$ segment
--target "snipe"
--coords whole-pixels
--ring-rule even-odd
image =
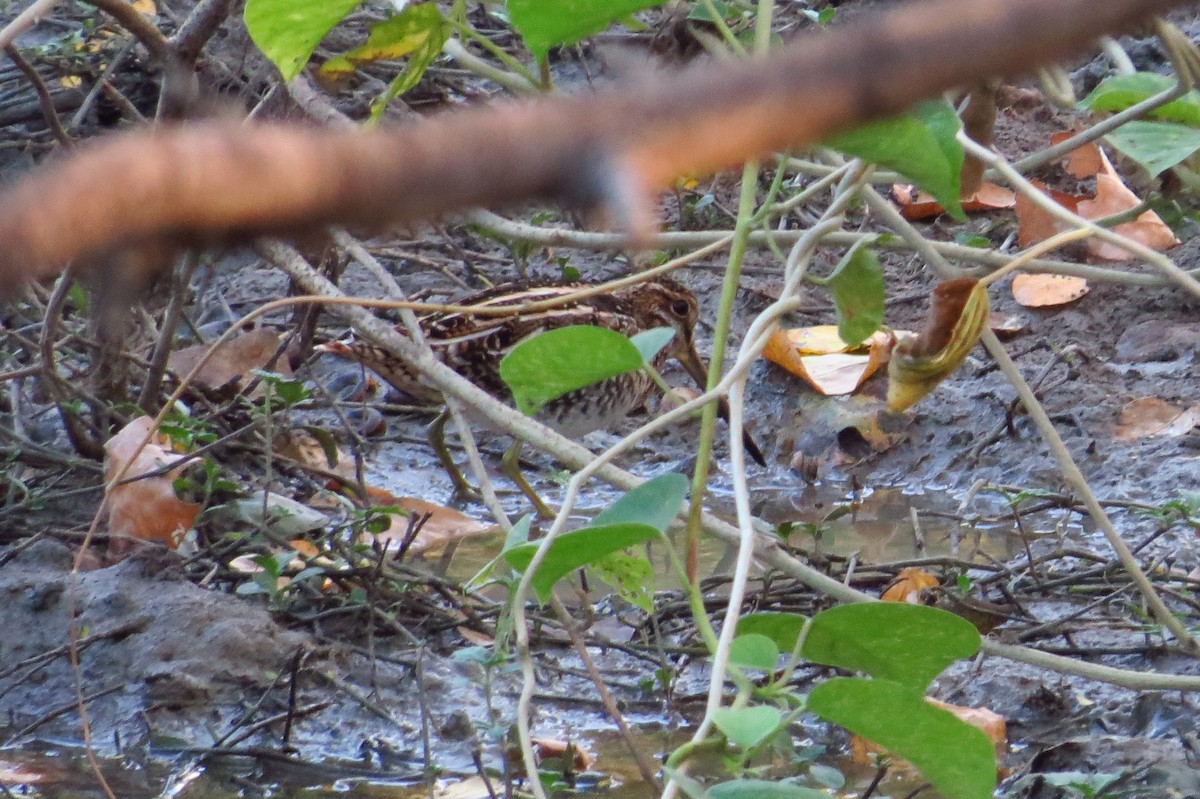
[[[667,359],[676,359],[702,388],[707,381],[707,368],[695,349],[694,331],[698,316],[697,301],[690,291],[671,279],[659,278],[607,293],[569,301],[547,310],[502,316],[467,313],[433,313],[420,319],[421,328],[433,352],[446,364],[490,394],[511,402],[509,391],[499,374],[499,361],[520,341],[548,330],[574,325],[602,326],[629,336],[654,328],[671,327],[676,333],[655,359],[654,368],[661,368]],[[535,418],[564,435],[575,439],[595,430],[610,428],[646,401],[655,383],[644,370],[625,373],[561,396],[545,405]],[[424,383],[410,365],[369,341],[324,344],[321,349],[359,361],[396,389],[423,402],[438,403],[441,395]],[[507,283],[457,300],[455,304],[491,308],[512,307],[566,296],[586,287],[586,283]],[[517,468],[518,447],[514,446],[504,457],[504,470],[545,514],[546,510]],[[431,438],[442,462],[461,489],[465,482],[440,441],[445,415],[431,426]],[[760,463],[764,463],[758,447],[747,437],[747,451]]]

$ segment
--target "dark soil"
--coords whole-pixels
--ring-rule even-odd
[[[501,594],[467,597],[446,587],[437,560],[415,561],[403,591],[375,612],[310,597],[289,607],[231,592],[238,582],[212,560],[151,550],[111,565],[86,557],[87,569],[72,571],[78,544],[99,499],[96,471],[70,468],[67,438],[46,396],[31,389],[33,411],[20,421],[6,404],[0,426],[20,428],[58,457],[37,462],[25,451],[0,503],[0,740],[22,748],[0,754],[0,785],[7,760],[31,762],[40,749],[89,741],[99,753],[144,767],[180,755],[202,757],[224,790],[248,774],[263,784],[326,785],[338,779],[415,780],[434,767],[447,778],[474,775],[476,756],[497,767],[515,704],[518,677],[508,664],[487,664],[480,630],[492,630]],[[880,562],[859,564],[858,585],[875,589],[915,556],[950,579],[969,574],[989,601],[1005,601],[1013,619],[991,634],[1015,643],[1034,643],[1126,669],[1197,675],[1200,664],[1164,649],[1140,612],[1139,599],[1114,568],[1073,595],[1040,587],[1045,581],[1111,561],[1111,550],[1082,513],[1048,449],[993,362],[979,347],[960,370],[905,417],[886,418],[857,398],[821,398],[775,366],[759,362],[751,375],[747,424],[768,453],[768,468],[751,467],[749,479],[769,522],[819,521],[834,505],[857,502],[864,522],[879,522],[904,541]],[[1142,561],[1176,589],[1172,604],[1194,628],[1200,612],[1192,598],[1200,565],[1193,527],[1151,512],[1198,488],[1200,428],[1176,437],[1115,438],[1120,411],[1130,400],[1152,396],[1186,408],[1200,397],[1200,301],[1178,288],[1097,283],[1072,305],[1039,311],[1017,306],[1004,282],[990,291],[995,314],[1019,319],[1023,331],[1006,345],[1089,481]],[[992,658],[955,666],[936,682],[934,695],[957,704],[993,707],[1009,722],[1009,797],[1065,797],[1041,776],[1051,772],[1124,773],[1130,796],[1199,796],[1191,695],[1134,692]],[[582,608],[600,665],[630,721],[643,732],[681,728],[700,715],[706,668],[688,653],[670,656],[680,675],[669,698],[642,680],[669,656],[646,645],[647,620],[608,602]],[[508,250],[466,226],[448,225],[377,241],[408,291],[448,295],[486,274],[495,283],[518,276]],[[605,742],[597,769],[631,782],[635,774],[604,731],[612,727],[560,630],[547,626],[538,642],[541,696],[534,724],[538,736]],[[388,433],[367,445],[368,481],[440,504],[454,503],[450,482],[423,441],[426,414],[388,416]],[[224,320],[289,291],[285,277],[245,255],[224,253],[212,271],[196,278],[195,320]],[[888,326],[919,329],[934,280],[915,258],[885,255]],[[256,97],[272,80],[236,25],[228,26],[204,75],[215,85]],[[1003,110],[996,146],[1011,158],[1044,148],[1051,133],[1074,126],[1073,115],[1036,104]],[[19,172],[50,146],[35,104],[13,102],[0,109],[3,168]],[[683,426],[635,447],[622,464],[643,475],[689,468],[696,427]],[[736,335],[778,294],[777,264],[765,253],[751,253],[738,302]],[[723,261],[715,259],[681,276],[702,301],[701,319],[715,318]],[[422,90],[427,102],[486,93],[487,85],[435,69]],[[1012,532],[1001,551],[971,559],[946,539],[984,527]],[[833,534],[811,559],[841,577],[860,547]],[[660,597],[667,647],[694,644],[672,595]],[[561,70],[583,84],[606,73],[602,55],[564,55]],[[594,280],[627,267],[608,256],[569,253],[572,265]],[[796,326],[832,322],[833,302],[811,289],[808,308],[787,321]],[[560,498],[553,460],[531,454],[528,467],[548,501]],[[925,545],[909,545],[921,514],[947,520],[946,535]],[[560,275],[562,250],[529,252],[527,271],[545,277]],[[863,510],[876,496],[917,495],[892,518]],[[971,221],[997,242],[1016,229],[1010,213]],[[716,211],[737,207],[730,175],[710,186]],[[1198,267],[1200,239],[1192,238],[1170,253],[1182,269]],[[149,95],[139,66],[115,78],[136,99]],[[892,446],[866,449],[857,430],[886,425]],[[303,365],[302,377],[325,376],[347,368],[329,357]],[[450,565],[452,576],[469,576],[500,547],[488,538],[476,563]],[[1074,80],[1086,92],[1107,61],[1078,64]],[[579,504],[583,512],[605,507],[617,494],[599,486]],[[1163,63],[1150,44],[1123,40],[1148,69]],[[255,489],[259,465],[243,452],[230,461]],[[719,503],[729,495],[723,442],[713,491]],[[351,269],[343,282],[348,292],[372,293],[371,279]],[[368,91],[358,86],[338,101],[360,117]],[[104,105],[82,123],[89,134],[109,125]],[[311,485],[289,475],[272,487],[301,494]],[[506,441],[484,435],[485,453],[493,466]],[[960,227],[938,220],[925,233],[949,239]],[[1026,632],[1061,617],[1055,632],[1031,642]],[[846,17],[890,2],[842,3]],[[506,493],[506,510],[521,514],[526,500]],[[1023,492],[1032,494],[1017,515],[1007,499]],[[22,481],[38,490],[36,504],[23,502]],[[1045,571],[1032,580],[1023,568],[1032,557]],[[764,591],[761,607],[793,601]],[[828,729],[814,730],[821,743],[841,743]],[[457,506],[479,518],[487,511],[468,501]],[[663,203],[668,224],[679,216],[670,198]],[[83,99],[55,91],[64,109]],[[828,253],[817,269],[826,272],[840,253]],[[615,440],[613,432],[593,434],[592,444]],[[94,492],[60,496],[64,485]],[[1190,33],[1196,15],[1179,14]],[[328,413],[305,418],[329,425]],[[823,600],[804,595],[809,611]],[[0,72],[7,88],[20,78]],[[704,351],[712,331],[699,330]]]

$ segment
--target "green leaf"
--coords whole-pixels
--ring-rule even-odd
[[[644,524],[628,523],[588,527],[562,535],[553,541],[546,556],[531,583],[540,601],[545,602],[550,596],[554,585],[560,578],[577,569],[593,563],[605,555],[643,543],[661,534],[655,527]],[[539,546],[536,541],[512,548],[504,553],[505,558],[514,569],[522,572],[527,568]]]
[[[938,608],[903,603],[876,602],[838,606],[815,615],[802,648],[803,657],[818,663],[859,671],[902,684],[923,692],[933,678],[952,662],[976,654],[981,642],[977,629],[963,618]]]
[[[1107,140],[1120,151],[1143,167],[1152,175],[1156,175],[1193,156],[1200,148],[1200,129],[1170,122],[1135,121],[1124,124],[1108,136]]]
[[[765,635],[753,633],[749,634],[740,634],[733,639],[730,652],[730,662],[740,666],[768,671],[774,671],[779,654],[779,650],[773,640]]]
[[[526,514],[519,519],[512,527],[506,536],[506,539],[502,548],[502,553],[522,545],[528,543],[529,535],[532,522],[532,514]]]
[[[644,331],[631,337],[631,341],[641,354],[645,364],[651,364],[655,356],[671,341],[675,334],[675,329],[670,327],[661,327]]]
[[[647,613],[653,613],[654,568],[644,550],[636,550],[632,552],[619,551],[608,554],[590,564],[590,568],[594,570],[603,581],[614,588],[618,596]]]
[[[941,795],[958,799],[992,799],[997,773],[993,746],[984,733],[959,719],[949,712],[926,702],[921,691],[887,680],[851,678],[832,678],[814,687],[808,697],[808,708],[816,714],[884,747],[914,764]]]
[[[520,33],[531,53],[541,60],[552,47],[573,43],[605,29],[612,23],[635,12],[661,4],[664,0],[508,0],[507,7],[512,25]]]
[[[314,50],[327,33],[360,4],[361,0],[323,0],[316,2],[309,0],[247,0],[244,12],[244,22],[252,40],[279,70],[286,82],[300,73]]]
[[[645,482],[626,493],[594,518],[588,527],[630,523],[645,524],[663,533],[679,513],[688,489],[688,481],[685,476],[675,473],[665,473]]]
[[[1078,103],[1080,107],[1095,111],[1113,112],[1121,111],[1175,86],[1177,81],[1170,77],[1153,73],[1139,72],[1134,74],[1113,76],[1103,81],[1085,98]],[[1146,116],[1151,119],[1176,122],[1191,125],[1200,125],[1200,93],[1194,90],[1150,112]]]
[[[989,249],[992,245],[991,240],[986,236],[982,234],[968,231],[963,231],[955,234],[954,238],[956,243],[973,248],[984,249]]]
[[[720,708],[713,713],[713,722],[729,741],[745,749],[749,749],[765,740],[777,731],[782,718],[781,712],[776,708],[763,705],[757,705],[740,708]]]
[[[712,786],[706,793],[707,799],[830,799],[830,793],[796,785],[791,783],[752,779],[731,780]]]
[[[551,330],[523,341],[511,350],[500,362],[500,374],[512,393],[516,406],[525,414],[534,415],[547,403],[565,394],[623,373],[642,368],[642,355],[629,339],[617,332],[603,327],[578,325]]]
[[[416,86],[428,67],[439,54],[450,35],[451,29],[433,2],[408,7],[400,14],[384,23],[390,25],[389,34],[394,37],[388,42],[394,54],[399,55],[398,50],[403,50],[410,54],[404,69],[372,104],[372,118],[378,121],[389,102]]]
[[[960,221],[966,221],[959,199],[961,171],[965,153],[954,137],[961,126],[953,107],[943,99],[922,102],[909,113],[864,125],[827,141],[828,145],[842,152],[900,173],[934,196],[952,217]]]
[[[708,6],[702,2],[696,2],[692,7],[687,15],[686,19],[690,21],[707,22],[711,23],[716,21],[710,12]],[[714,0],[712,7],[723,22],[731,17],[732,13],[729,6],[720,0]]]
[[[394,60],[410,55],[425,47],[428,40],[441,34],[441,43],[438,48],[444,43],[446,26],[443,17],[434,3],[420,3],[406,8],[400,13],[376,23],[372,26],[364,43],[341,55],[329,59],[319,68],[322,74],[330,76],[351,72],[360,64],[384,60]]]
[[[337,441],[328,430],[314,425],[302,425],[301,428],[310,434],[317,442],[321,448],[328,468],[332,470],[338,465],[339,455]]]
[[[780,652],[790,653],[795,647],[796,641],[808,619],[802,615],[782,612],[758,612],[741,617],[737,629],[737,636],[752,634],[762,635],[771,639]]]
[[[827,280],[827,287],[832,291],[838,315],[838,328],[840,339],[852,346],[859,344],[878,329],[883,320],[885,305],[885,288],[883,271],[874,252],[867,247],[869,241],[864,239],[855,244],[840,261]]]

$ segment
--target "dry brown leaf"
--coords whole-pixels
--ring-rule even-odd
[[[459,626],[454,629],[468,642],[476,646],[487,647],[491,647],[495,645],[495,638],[485,634],[476,630],[463,626]]]
[[[938,578],[928,572],[916,567],[907,567],[900,570],[896,578],[886,587],[881,596],[881,601],[898,602],[913,604],[923,604],[920,598],[920,593],[923,589],[934,588],[940,585]]]
[[[1076,178],[1085,179],[1097,174],[1104,168],[1104,160],[1101,150],[1093,141],[1075,148],[1064,157],[1063,167],[1066,172]],[[1076,132],[1070,131],[1062,131],[1052,135],[1050,139],[1052,145],[1056,145],[1074,136]]]
[[[586,771],[594,764],[594,757],[589,753],[581,748],[578,743],[557,739],[535,737],[530,740],[539,761],[544,759],[561,758],[570,752],[572,756],[573,768],[577,771]]]
[[[910,185],[894,184],[892,188],[892,195],[905,219],[914,221],[932,218],[944,213],[944,209],[930,194],[919,191]],[[961,200],[962,207],[967,213],[1013,208],[1017,200],[1016,193],[990,182],[985,182],[971,195]]]
[[[273,446],[277,452],[311,468],[336,474],[352,484],[356,479],[354,461],[339,448],[334,451],[335,463],[331,465],[325,449],[311,431],[301,428],[293,428],[282,432],[274,438]]]
[[[839,338],[836,325],[822,325],[788,330],[777,330],[771,335],[763,352],[763,357],[803,379],[819,392],[830,397],[851,393],[888,361],[894,337],[885,331],[878,331],[851,352],[850,346]]]
[[[1062,305],[1075,301],[1087,294],[1089,289],[1086,279],[1074,276],[1047,274],[1029,274],[1023,273],[1014,277],[1011,288],[1014,299],[1020,304],[1027,307],[1046,307]]]
[[[281,335],[264,327],[238,336],[221,344],[206,362],[194,379],[195,384],[205,389],[216,390],[232,386],[242,391],[253,379],[253,370],[267,368],[270,363],[270,370],[291,379],[292,372],[286,358],[281,357],[271,363],[271,359],[277,353],[281,340]],[[183,348],[172,353],[168,361],[169,368],[181,378],[190,373],[209,350],[210,346],[201,344]],[[263,390],[261,383],[255,394]]]
[[[397,496],[383,489],[367,487],[373,504],[399,507],[403,511],[416,515],[430,514],[429,518],[423,525],[407,551],[411,553],[429,552],[443,548],[450,542],[494,532],[496,527],[467,516],[455,510],[416,498]],[[397,548],[403,540],[409,525],[409,517],[402,515],[392,516],[390,528],[376,536],[386,547]]]
[[[1078,178],[1096,177],[1096,194],[1094,198],[1077,197],[1051,191],[1037,181],[1032,182],[1061,205],[1087,219],[1094,220],[1124,212],[1137,207],[1141,201],[1122,181],[1106,155],[1093,143],[1075,149],[1067,157],[1063,168],[1070,174]],[[1017,198],[1017,215],[1019,223],[1019,242],[1022,247],[1028,247],[1068,228],[1067,224],[1055,219],[1022,195]],[[1154,211],[1145,211],[1136,220],[1113,227],[1114,232],[1156,250],[1166,250],[1180,243],[1173,233]],[[1126,249],[1092,237],[1086,244],[1090,260],[1124,261],[1131,257]],[[1051,137],[1054,144],[1069,137],[1071,133],[1061,133]]]
[[[1023,193],[1017,193],[1014,208],[1018,223],[1018,242],[1021,248],[1027,248],[1068,229],[1069,225],[1061,221],[1039,206]],[[1051,189],[1039,181],[1032,179],[1031,183],[1056,202],[1072,212],[1076,211],[1081,198]]]
[[[1157,397],[1145,397],[1128,402],[1120,412],[1118,423],[1114,430],[1114,437],[1118,440],[1128,442],[1152,436],[1164,436],[1171,437],[1185,435],[1200,422],[1200,405],[1193,406],[1185,411]]]
[[[134,548],[136,541],[153,541],[174,549],[181,543],[184,533],[191,528],[200,510],[200,505],[179,500],[176,496],[173,483],[184,467],[180,465],[163,474],[114,486],[107,493],[108,523],[110,535],[109,555],[122,555]],[[155,472],[179,461],[179,454],[167,448],[167,438],[156,431],[147,445],[139,450],[139,446],[153,428],[153,419],[144,416],[134,419],[105,443],[105,481],[109,482],[124,469],[125,479]]]
[[[1026,332],[1026,326],[1024,321],[1020,316],[1014,315],[1002,316],[993,311],[989,315],[988,326],[997,337],[1003,341],[1010,340]]]
[[[1078,205],[1078,213],[1088,219],[1096,219],[1127,211],[1140,205],[1140,199],[1123,184],[1115,172],[1096,174],[1097,194],[1095,200],[1083,200]],[[1113,232],[1158,251],[1166,250],[1178,245],[1179,241],[1171,230],[1154,211],[1147,210],[1133,221],[1114,226]],[[1133,257],[1125,248],[1093,237],[1088,242],[1089,253],[1096,260],[1123,261]]]

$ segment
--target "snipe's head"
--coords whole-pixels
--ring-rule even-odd
[[[694,295],[681,284],[666,278],[659,278],[632,288],[635,293],[631,300],[641,327],[646,330],[661,327],[673,328],[676,334],[662,353],[665,357],[674,358],[683,366],[700,387],[704,387],[707,379],[707,368],[695,349],[694,334],[698,318],[698,304]]]

